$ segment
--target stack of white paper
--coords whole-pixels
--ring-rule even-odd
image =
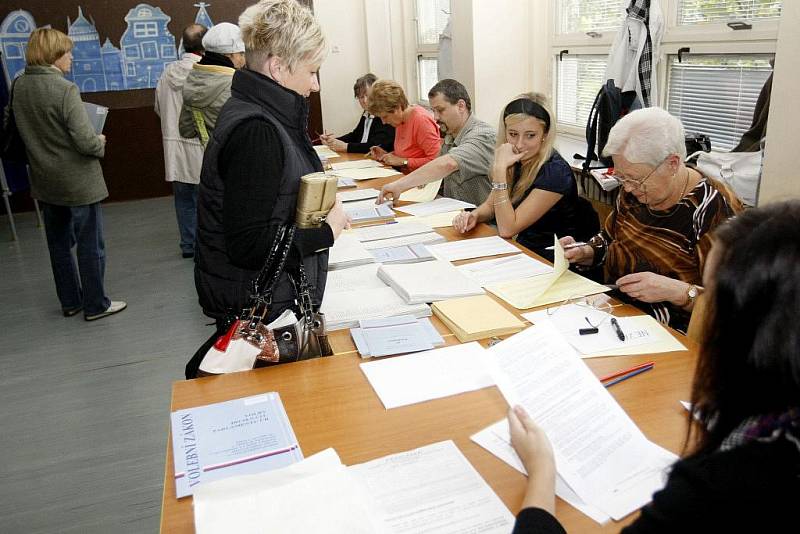
[[[476,341],[464,344],[454,345],[419,353],[360,364],[362,370],[386,409],[418,403],[491,386],[495,383],[484,365],[485,351]]]
[[[412,244],[395,247],[382,248],[370,250],[370,252],[378,263],[390,264],[395,263],[416,263],[435,259],[426,246],[422,244]]]
[[[367,158],[363,159],[337,163],[332,163],[331,167],[333,171],[338,171],[343,170],[354,169],[371,168],[382,167],[382,164],[378,161]]]
[[[431,227],[420,223],[412,223],[404,224],[392,223],[383,225],[355,229],[351,231],[354,236],[362,242],[366,242],[397,237],[428,233],[433,231]]]
[[[383,319],[359,320],[359,328],[352,328],[350,332],[358,351],[363,358],[392,355],[430,350],[444,344],[444,340],[428,318],[418,319],[412,316],[406,315]]]
[[[423,244],[427,245],[446,241],[445,237],[438,233],[433,231],[429,231],[424,233],[400,236],[363,242],[362,244],[366,250],[374,250],[418,244]]]
[[[475,262],[459,266],[457,269],[484,287],[491,284],[513,280],[517,280],[545,274],[552,273],[553,267],[524,254],[520,254],[512,256]]]
[[[325,298],[329,294],[339,292],[344,292],[356,290],[382,289],[387,287],[385,283],[377,276],[378,264],[374,263],[329,271],[325,289]]]
[[[466,208],[473,208],[476,206],[470,203],[451,198],[441,197],[431,201],[413,204],[406,206],[396,208],[397,211],[401,211],[416,216],[427,216],[445,212],[449,212]]]
[[[357,187],[355,181],[350,178],[338,177],[337,186],[338,189],[353,188]]]
[[[423,303],[485,293],[480,285],[465,276],[448,262],[443,259],[415,264],[381,265],[378,270],[378,277],[392,287],[403,300],[410,304]]]
[[[505,240],[497,236],[467,239],[433,245],[428,248],[432,254],[438,258],[450,261],[455,261],[480,257],[521,252],[518,248]]]
[[[400,298],[392,288],[384,286],[383,287],[363,289],[354,289],[342,291],[326,290],[320,310],[325,314],[326,326],[329,331],[355,327],[360,320],[383,318],[404,315],[412,315],[418,318],[431,316],[430,307],[426,304],[408,304]]]
[[[326,145],[316,145],[312,147],[320,158],[330,159],[340,157],[338,153],[334,151]]]
[[[500,390],[510,405],[521,404],[547,435],[553,447],[558,473],[581,501],[618,520],[649,502],[653,492],[663,487],[666,478],[665,471],[677,457],[648,440],[573,350],[550,324],[546,322],[527,329],[487,349],[492,373]]]
[[[430,534],[442,534],[458,532],[480,532],[484,534],[506,534],[513,526],[514,518],[452,441],[444,441],[345,468],[334,449],[328,449],[286,469],[262,475],[235,478],[207,485],[194,496],[195,529],[198,534],[252,534],[268,532],[351,534],[404,534],[423,531]]]
[[[385,203],[377,205],[371,198],[366,200],[350,202],[344,204],[345,213],[350,217],[352,226],[366,225],[370,223],[374,224],[383,223],[394,219],[395,214],[391,207],[391,203]]]
[[[361,242],[351,233],[342,232],[336,240],[333,247],[329,248],[329,269],[333,270],[355,266],[374,262],[373,256],[366,250]]]

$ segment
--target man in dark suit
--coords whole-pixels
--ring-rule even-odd
[[[354,95],[362,109],[364,110],[357,126],[352,132],[337,138],[332,134],[324,134],[320,136],[320,140],[329,147],[337,152],[366,153],[374,146],[378,146],[388,152],[393,150],[395,131],[393,127],[383,123],[379,118],[367,113],[367,106],[369,91],[372,85],[378,79],[374,74],[369,73],[357,79],[353,87]]]

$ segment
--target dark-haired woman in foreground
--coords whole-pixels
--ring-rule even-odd
[[[644,507],[639,518],[622,532],[787,532],[796,530],[796,508],[800,500],[800,329],[796,316],[800,306],[800,201],[791,201],[745,212],[717,230],[716,239],[705,266],[703,281],[708,293],[708,314],[692,391],[692,402],[701,424],[690,424],[687,442],[692,452],[673,466],[664,489],[654,494],[652,503]],[[530,475],[525,498],[514,532],[565,532],[554,516],[555,510],[553,453],[546,435],[518,406],[509,413],[512,442]]]

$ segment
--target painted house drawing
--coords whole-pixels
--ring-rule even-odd
[[[37,27],[33,17],[29,12],[22,10],[16,10],[9,13],[0,25],[0,50],[2,50],[2,61],[6,84],[9,88],[12,80],[24,70],[26,62],[25,57],[25,52],[30,33]]]
[[[177,59],[175,40],[167,28],[167,24],[172,19],[159,8],[145,4],[139,4],[128,12],[125,18],[128,26],[121,38],[121,47],[124,64],[124,74],[127,89],[154,88],[166,64]]]
[[[67,78],[75,82],[81,92],[107,91],[107,85],[98,32],[93,21],[89,22],[84,16],[81,7],[78,6],[78,16],[73,23],[67,20],[68,34],[73,42],[72,54],[73,58],[72,69]]]
[[[127,89],[126,80],[123,73],[123,60],[121,50],[113,45],[107,37],[101,49],[102,61],[107,83],[107,90],[113,91]]]
[[[202,25],[209,29],[214,25],[205,7],[209,7],[212,5],[207,3],[201,1],[193,5],[198,8],[198,11],[195,18],[194,23]],[[179,57],[182,56],[185,51],[183,44],[182,36],[179,47]]]

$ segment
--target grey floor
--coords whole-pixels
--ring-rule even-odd
[[[43,231],[37,228],[33,213],[18,216],[19,242],[11,242],[6,217],[0,217],[0,531],[5,533],[96,532],[157,532],[159,523],[171,383],[182,378],[183,367],[190,356],[211,332],[197,305],[192,276],[193,262],[181,258],[171,197],[104,205],[107,260],[106,289],[111,299],[128,301],[128,309],[117,315],[89,323],[80,316],[62,318],[54,288]]]

